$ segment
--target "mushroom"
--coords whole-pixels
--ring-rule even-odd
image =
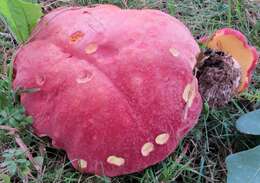
[[[14,60],[15,78],[13,84],[13,88],[38,88],[37,92],[21,94],[21,102],[25,108],[27,113],[33,117],[33,127],[36,134],[50,137],[54,146],[65,150],[74,167],[82,172],[92,173],[100,175],[115,176],[140,171],[165,159],[177,146],[180,141],[197,122],[202,108],[202,102],[198,87],[197,77],[192,74],[197,62],[196,57],[200,53],[200,49],[187,27],[177,19],[157,10],[123,10],[113,5],[98,5],[94,7],[73,7],[59,8],[44,16],[35,29],[29,41],[19,49]]]

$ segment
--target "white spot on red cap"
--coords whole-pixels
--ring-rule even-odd
[[[169,49],[170,52],[174,57],[178,57],[180,53],[177,49],[172,47],[172,48]]]
[[[42,86],[45,82],[46,79],[45,76],[41,75],[37,75],[35,81],[36,79],[36,84],[40,86]]]
[[[167,133],[161,133],[163,134],[159,134],[155,139],[155,142],[160,145],[166,144],[169,139],[170,135]]]
[[[87,168],[87,161],[86,161],[82,159],[81,159],[79,160],[78,161],[78,165],[80,169],[84,169]]]
[[[141,154],[144,156],[148,156],[154,149],[154,145],[152,144],[154,143],[148,142],[144,144],[141,149]]]
[[[98,45],[95,43],[90,43],[90,45],[89,43],[85,49],[85,53],[88,54],[92,54],[96,52],[98,48]]]
[[[196,95],[196,81],[197,81],[194,77],[192,81],[192,82],[187,84],[184,90],[183,94],[183,98],[186,104],[184,109],[183,118],[185,120],[187,119],[188,115],[188,111],[189,109],[192,105]]]
[[[92,80],[93,78],[93,73],[87,70],[82,71],[80,72],[78,78],[77,76],[76,82],[79,84],[83,84],[88,82]]]
[[[116,166],[122,166],[125,162],[124,158],[113,155],[112,155],[108,157],[107,160],[108,163]]]
[[[190,84],[189,82],[185,87],[185,88],[183,92],[183,98],[186,103],[189,106],[187,107],[191,107],[194,99],[196,95],[195,81],[193,81],[196,79],[193,79],[193,80]]]

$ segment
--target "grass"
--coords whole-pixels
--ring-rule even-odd
[[[164,161],[139,173],[114,178],[100,177],[92,175],[81,174],[73,169],[64,152],[54,149],[47,138],[38,138],[31,132],[30,125],[32,121],[30,117],[25,116],[23,108],[16,99],[19,92],[11,90],[12,72],[11,58],[17,47],[3,24],[0,24],[0,62],[1,66],[0,95],[0,125],[8,125],[19,129],[19,136],[29,148],[34,157],[38,157],[39,164],[42,164],[43,170],[41,174],[37,173],[32,165],[28,165],[29,170],[22,169],[25,164],[15,164],[16,172],[12,177],[9,170],[15,167],[0,167],[0,183],[2,178],[7,181],[11,176],[11,182],[20,182],[67,183],[81,182],[90,183],[106,183],[110,182],[115,183],[195,183],[226,182],[226,173],[225,158],[228,154],[247,149],[256,145],[259,140],[257,137],[245,136],[236,131],[234,125],[235,120],[244,113],[260,107],[260,66],[256,71],[250,89],[231,101],[226,107],[216,110],[210,109],[205,105],[198,124],[180,143],[177,149]],[[78,0],[74,1],[70,0],[56,0],[44,4],[46,12],[54,7],[79,4],[82,5],[87,5],[99,3],[108,3],[115,4],[124,8],[156,8],[175,16],[183,21],[190,29],[195,37],[199,37],[208,34],[221,27],[232,27],[241,30],[248,38],[251,44],[260,49],[260,5],[246,0],[229,0],[225,1],[213,0],[129,0]],[[5,150],[18,148],[13,137],[9,135],[4,131],[0,129],[0,153],[2,154]],[[10,159],[27,159],[21,155],[13,153]],[[0,155],[0,162],[5,161]],[[22,175],[23,170],[26,176]],[[20,174],[16,173],[20,170]]]

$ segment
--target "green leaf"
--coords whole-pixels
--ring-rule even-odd
[[[226,162],[228,171],[227,179],[227,183],[259,183],[260,181],[260,146],[255,147],[255,148],[245,151],[230,155],[226,158]]]
[[[30,169],[29,167],[25,167],[25,168],[21,170],[22,177],[23,176],[25,176],[29,174],[31,170]]]
[[[14,162],[19,163],[23,164],[27,162],[27,160],[25,159],[18,159]]]
[[[2,179],[3,183],[11,183],[11,179],[8,175],[4,174],[0,174],[0,183]]]
[[[239,131],[243,133],[254,135],[260,135],[260,109],[249,113],[245,114],[238,119],[236,123],[236,126]]]
[[[17,168],[17,164],[16,166],[15,162],[10,162],[10,163],[7,168],[9,172],[12,176],[15,175]]]
[[[41,6],[38,4],[31,3],[22,1],[23,0],[1,0],[0,3],[0,16],[3,20],[8,26],[13,35],[19,43],[20,42],[25,42],[29,37],[38,20],[43,14],[41,10]]]
[[[17,156],[24,155],[24,152],[23,151],[19,149],[15,149],[14,154],[14,156],[19,157]]]

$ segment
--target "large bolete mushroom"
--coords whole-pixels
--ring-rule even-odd
[[[21,102],[29,115],[33,117],[33,126],[36,133],[40,136],[49,136],[54,146],[65,150],[74,167],[81,171],[109,176],[115,176],[139,171],[164,159],[173,151],[184,136],[196,123],[201,111],[202,103],[198,88],[197,78],[192,74],[197,61],[196,58],[200,51],[199,47],[188,29],[177,19],[157,10],[123,10],[117,7],[109,5],[99,5],[92,8],[62,8],[55,10],[43,17],[34,31],[29,41],[19,49],[14,62],[15,73],[14,88],[38,88],[36,93],[22,93]]]

